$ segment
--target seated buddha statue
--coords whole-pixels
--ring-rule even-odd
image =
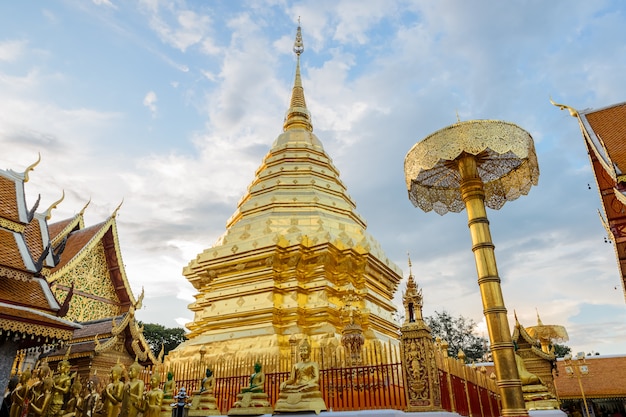
[[[192,399],[191,410],[216,410],[217,408],[216,399],[213,394],[214,390],[214,383],[215,383],[212,370],[209,368],[207,368],[205,374],[205,378],[202,379],[201,384],[201,389],[195,392]]]
[[[290,412],[313,411],[317,414],[321,411],[326,411],[326,406],[319,388],[319,367],[317,363],[310,360],[310,346],[306,339],[301,344],[299,349],[300,359],[293,367],[289,379],[280,384],[280,394],[274,408],[276,412]]]
[[[228,415],[247,415],[272,414],[273,410],[268,400],[268,396],[264,391],[264,386],[265,376],[261,365],[258,361],[254,366],[254,372],[250,377],[250,382],[248,386],[242,387],[240,392],[237,396],[237,400],[229,411]]]

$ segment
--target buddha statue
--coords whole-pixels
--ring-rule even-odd
[[[164,415],[167,414],[167,417],[172,414],[172,404],[174,400],[176,393],[176,382],[174,379],[174,375],[171,371],[167,373],[167,379],[163,387],[163,399],[161,405],[161,411]]]
[[[539,377],[527,370],[523,359],[520,355],[516,353],[515,356],[518,374],[522,383],[522,389],[526,407],[529,410],[543,410],[557,409],[559,408],[559,404],[555,397],[543,383]]]
[[[262,370],[262,366],[258,361],[254,366],[254,373],[250,376],[249,385],[242,387],[240,392],[237,396],[237,400],[229,411],[228,415],[249,415],[272,414],[273,410],[268,400],[268,396],[264,391],[265,374]]]
[[[300,357],[300,361],[293,366],[289,379],[281,383],[279,398],[276,403],[274,408],[275,412],[292,412],[313,411],[317,414],[326,410],[326,406],[319,388],[319,367],[317,363],[310,360],[310,346],[306,339],[301,344],[299,349]]]
[[[144,393],[144,399],[142,411],[144,417],[159,417],[161,410],[163,399],[163,390],[160,389],[160,375],[158,372],[154,372],[149,382],[150,390]]]
[[[17,385],[11,393],[11,400],[10,417],[20,417],[24,403],[28,393],[28,382],[31,377],[31,373],[29,369],[23,371],[19,378],[19,381]]]
[[[103,404],[103,417],[118,417],[120,412],[124,389],[124,384],[121,380],[121,377],[123,370],[122,366],[118,363],[111,368],[111,381],[102,392]]]
[[[129,379],[126,383],[124,387],[122,399],[122,404],[120,412],[120,417],[136,417],[141,412],[143,407],[142,404],[144,389],[144,382],[140,379],[138,377],[142,370],[142,366],[136,361],[129,367],[128,375]]]
[[[49,408],[52,400],[54,381],[52,377],[48,376],[41,381],[40,389],[32,393],[34,394],[28,406],[29,414],[35,417],[45,417],[49,415]]]
[[[63,417],[81,417],[83,412],[83,397],[81,396],[82,386],[81,382],[77,379],[75,379],[70,388],[70,397],[67,401],[64,408],[63,413],[62,412]]]
[[[191,406],[188,414],[191,416],[203,415],[201,416],[219,414],[217,407],[216,399],[213,394],[215,380],[211,369],[207,368],[205,372],[205,378],[202,379],[201,384],[201,389],[195,392],[192,398]]]
[[[62,410],[65,404],[65,396],[69,393],[71,386],[71,378],[69,374],[70,368],[70,363],[66,358],[58,363],[57,368],[57,373],[53,376],[52,397],[47,414],[50,417],[54,417],[62,414]]]

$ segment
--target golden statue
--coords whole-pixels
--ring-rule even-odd
[[[70,391],[71,395],[66,404],[62,414],[63,417],[69,417],[82,416],[83,408],[83,399],[81,395],[82,385],[77,378],[71,386]]]
[[[122,366],[118,363],[111,368],[111,381],[103,391],[102,393],[103,401],[103,417],[119,417],[124,389],[124,383],[120,380],[123,370]]]
[[[167,380],[164,385],[163,390],[163,398],[161,404],[161,412],[166,413],[168,417],[172,412],[172,408],[171,403],[175,402],[174,397],[176,394],[176,382],[173,374],[171,371],[167,373]]]
[[[164,396],[163,391],[159,387],[161,378],[159,372],[154,372],[149,382],[150,390],[144,393],[143,409],[142,410],[144,417],[159,417]]]
[[[171,371],[167,373],[167,380],[164,385],[163,389],[164,393],[164,399],[167,400],[172,400],[174,397],[176,389],[176,383],[173,377],[174,377],[173,373]]]
[[[65,395],[69,393],[71,386],[71,378],[69,374],[71,364],[66,358],[58,363],[57,370],[57,374],[53,376],[52,397],[47,414],[49,417],[53,417],[63,415],[62,410],[65,404]]]
[[[44,393],[44,388],[43,384],[44,380],[50,376],[51,371],[48,365],[44,362],[37,367],[33,373],[34,375],[36,374],[38,380],[31,385],[28,392],[27,397],[31,403],[42,394]]]
[[[44,417],[49,415],[49,408],[52,400],[54,381],[52,377],[48,376],[41,381],[41,385],[38,390],[33,392],[34,396],[28,406],[30,414],[36,417]]]
[[[515,356],[516,363],[519,376],[522,383],[522,390],[526,408],[528,410],[544,410],[559,409],[559,403],[556,398],[543,383],[541,379],[536,375],[527,370],[523,359],[520,355],[516,353]]]
[[[313,411],[317,414],[326,410],[326,406],[319,388],[319,367],[317,363],[310,360],[310,346],[306,339],[300,344],[300,356],[301,360],[293,366],[289,379],[281,383],[279,398],[276,403],[274,408],[276,412],[290,412]]]
[[[20,417],[24,403],[28,393],[28,382],[31,376],[31,372],[27,368],[20,376],[18,384],[12,392],[11,395],[11,402],[10,417]]]
[[[193,396],[190,411],[195,410],[202,410],[202,413],[206,414],[207,410],[213,410],[217,411],[216,399],[213,394],[215,381],[214,379],[212,370],[207,367],[205,374],[205,378],[202,379],[201,384],[201,389],[195,392]],[[193,412],[189,415],[195,414]]]
[[[128,373],[129,378],[124,387],[122,399],[122,403],[120,413],[120,417],[136,417],[141,412],[143,407],[142,403],[144,391],[144,381],[138,378],[143,368],[136,360],[130,367]]]
[[[251,415],[272,414],[273,410],[268,400],[268,395],[264,391],[265,376],[261,365],[258,361],[254,366],[254,372],[250,377],[250,384],[241,388],[241,392],[237,396],[237,400],[229,411],[228,415]]]

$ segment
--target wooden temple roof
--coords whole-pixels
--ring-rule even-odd
[[[602,202],[604,214],[603,223],[615,249],[622,280],[622,287],[626,298],[626,102],[599,109],[591,109],[574,112],[578,118],[582,133],[586,144]]]
[[[51,245],[48,231],[46,215],[35,212],[38,202],[32,208],[28,208],[24,192],[24,185],[28,180],[28,173],[35,163],[23,173],[17,173],[11,170],[0,170],[0,329],[6,337],[21,335],[24,341],[23,346],[35,343],[44,343],[44,339],[68,339],[79,325],[63,318],[63,308],[54,295],[49,285],[42,275],[45,268],[54,266],[55,258],[49,249]]]

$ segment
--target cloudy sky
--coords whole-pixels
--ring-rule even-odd
[[[514,309],[523,325],[534,325],[538,310],[544,323],[565,325],[573,352],[626,353],[626,305],[612,245],[604,242],[605,233],[598,217],[600,202],[577,120],[549,104],[549,97],[578,109],[597,108],[626,101],[626,5],[618,1],[322,1],[180,1],[63,0],[0,2],[0,166],[22,172],[41,152],[42,160],[27,185],[27,201],[32,205],[40,192],[44,209],[66,192],[66,199],[53,214],[52,222],[75,214],[91,198],[85,219],[89,225],[102,221],[124,200],[117,220],[126,272],[136,295],[145,287],[146,297],[139,319],[171,326],[192,320],[187,306],[195,293],[180,271],[193,257],[216,241],[274,139],[280,134],[293,80],[295,61],[291,48],[300,15],[305,49],[302,59],[303,85],[316,132],[338,169],[370,231],[380,241],[388,256],[408,274],[407,251],[411,255],[414,276],[423,290],[426,316],[442,310],[474,319],[486,334],[465,212],[443,216],[413,208],[406,195],[403,160],[413,143],[459,119],[500,119],[518,124],[534,136],[541,173],[538,187],[498,211],[488,210],[505,301],[512,322]]]

